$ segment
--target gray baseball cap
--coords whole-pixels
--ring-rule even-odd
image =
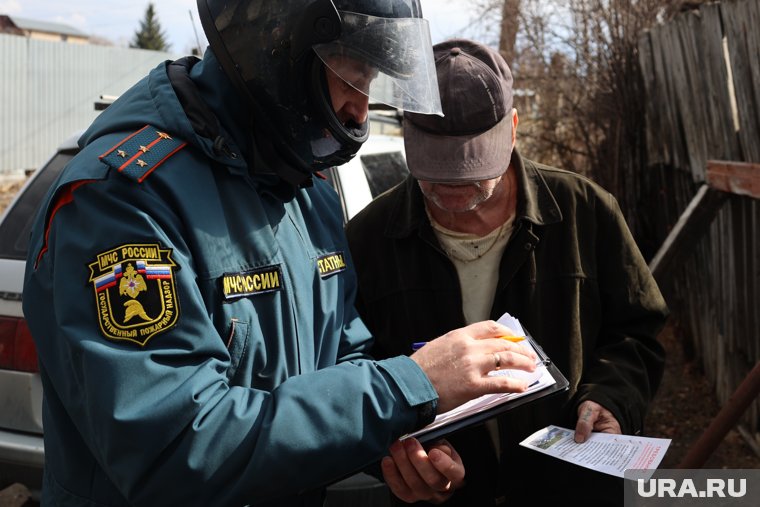
[[[482,44],[466,39],[452,39],[433,46],[443,116],[405,112],[403,125],[407,163],[412,176],[420,180],[445,182],[486,180],[500,176],[509,166],[512,148],[512,133],[513,79],[508,65],[498,52]]]

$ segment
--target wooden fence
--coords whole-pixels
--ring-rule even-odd
[[[639,42],[640,63],[646,90],[648,168],[644,180],[656,200],[650,220],[663,240],[705,182],[707,166],[721,165],[717,161],[753,163],[746,166],[758,172],[760,160],[760,0],[725,0],[720,3],[704,4],[700,9],[683,13],[671,22],[644,33]],[[703,233],[689,253],[659,280],[678,325],[691,342],[721,403],[726,404],[736,389],[760,359],[760,198],[732,193],[714,219],[703,221]],[[739,430],[751,446],[760,454],[760,402],[755,398],[740,420]]]

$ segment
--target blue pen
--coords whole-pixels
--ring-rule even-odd
[[[513,342],[519,342],[524,340],[526,338],[523,336],[499,336],[498,338],[504,339]],[[419,350],[423,346],[428,342],[414,342],[412,345],[412,350],[415,351]]]

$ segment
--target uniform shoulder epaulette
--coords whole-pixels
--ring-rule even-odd
[[[187,143],[182,141],[173,139],[170,135],[150,125],[146,126],[122,140],[115,146],[99,157],[101,161],[133,180],[141,183],[151,173],[169,158],[185,147]]]

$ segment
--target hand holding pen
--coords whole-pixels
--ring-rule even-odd
[[[501,338],[505,336],[513,336],[508,327],[493,321],[484,321],[454,330],[427,343],[412,354],[411,358],[416,361],[429,378],[439,396],[438,413],[447,411],[459,405],[484,394],[508,392],[523,392],[527,387],[526,381],[504,376],[489,376],[488,372],[502,368],[518,369],[533,372],[536,367],[537,356],[532,349],[514,341]]]

